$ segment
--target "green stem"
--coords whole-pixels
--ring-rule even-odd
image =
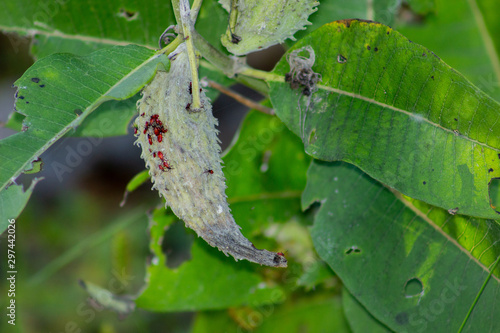
[[[192,33],[194,30],[194,25],[191,19],[191,15],[188,0],[181,0],[180,5],[180,10],[182,27],[184,38],[186,44],[191,73],[192,85],[192,91],[193,101],[191,105],[191,111],[195,112],[201,110],[201,104],[199,88],[199,82],[198,73],[195,50],[193,42]]]
[[[167,55],[174,51],[183,41],[183,39],[182,35],[178,35],[175,40],[157,52],[159,54],[167,54]]]
[[[203,0],[194,0],[193,4],[191,8],[191,19],[194,25],[195,21],[196,22]]]
[[[174,12],[175,18],[177,25],[178,25],[182,22],[180,12],[180,0],[171,0],[172,7]]]

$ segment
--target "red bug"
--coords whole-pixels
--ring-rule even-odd
[[[150,135],[148,133],[148,141],[151,146],[152,144],[152,139]]]
[[[164,160],[163,165],[164,167],[169,170],[173,169],[166,160],[165,162]]]
[[[283,257],[284,257],[284,253],[282,252],[278,252],[277,254]]]
[[[158,158],[162,159],[163,161],[163,154],[160,150],[158,153]]]
[[[134,130],[134,134],[137,134],[138,132],[138,130],[135,126]]]
[[[203,173],[207,173],[212,174],[215,172],[211,169],[207,170]]]
[[[156,153],[154,151],[153,156],[154,157],[156,157]]]
[[[160,134],[157,136],[158,142],[162,142],[162,134]]]

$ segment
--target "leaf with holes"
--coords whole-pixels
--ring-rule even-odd
[[[23,172],[31,168],[32,161],[36,159],[56,141],[68,132],[80,125],[85,118],[101,103],[110,100],[122,100],[132,97],[153,77],[159,65],[168,66],[168,60],[166,56],[142,47],[130,45],[123,47],[119,46],[94,52],[88,56],[80,57],[69,54],[55,54],[42,59],[29,68],[15,84],[18,88],[16,103],[17,111],[26,116],[23,125],[23,131],[0,141],[0,190],[4,188]]]
[[[425,329],[432,332],[457,331],[472,306],[473,310],[464,328],[468,332],[495,332],[500,330],[500,308],[496,305],[497,291],[500,287],[497,269],[475,305],[475,299],[500,255],[500,246],[497,242],[500,228],[494,221],[479,220],[456,215],[406,198],[399,194],[395,194],[353,166],[342,163],[313,162],[308,172],[308,183],[302,197],[304,209],[315,202],[321,202],[311,233],[318,254],[329,264],[342,280],[345,286],[375,318],[395,331],[417,332]]]
[[[355,164],[376,179],[410,196],[447,209],[456,209],[458,213],[487,218],[497,218],[498,214],[490,205],[488,186],[492,179],[500,176],[500,105],[477,88],[424,47],[413,43],[397,32],[382,24],[353,20],[331,22],[300,41],[277,65],[269,81],[271,99],[278,115],[292,131],[302,138],[307,152],[316,158],[329,161],[342,160]],[[306,46],[314,51],[304,64],[291,56],[297,50]],[[321,75],[321,82],[311,86],[313,73]],[[283,75],[291,80],[291,84],[282,80]],[[312,68],[303,67],[312,62]]]

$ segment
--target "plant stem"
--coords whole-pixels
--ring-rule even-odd
[[[284,82],[284,77],[279,75],[274,74],[269,72],[254,69],[248,66],[244,67],[246,68],[242,68],[242,70],[238,72],[239,75],[243,75],[258,79],[261,79],[266,81],[283,82]]]
[[[223,86],[218,83],[214,82],[215,81],[208,80],[208,85],[213,88],[218,90],[222,93],[227,95],[231,97],[242,104],[252,109],[255,109],[262,112],[267,114],[274,115],[275,113],[273,109],[269,108],[251,100],[234,91]]]
[[[201,105],[199,87],[199,82],[197,65],[195,52],[192,35],[194,25],[192,19],[191,21],[191,16],[189,4],[189,0],[180,0],[180,9],[182,28],[185,42],[186,42],[188,57],[190,65],[192,81],[192,90],[193,102],[191,105],[191,111],[195,112],[201,110]]]
[[[183,39],[182,35],[178,35],[176,38],[176,39],[160,50],[159,49],[158,54],[167,54],[167,55],[174,51],[183,41]]]
[[[194,25],[195,21],[196,22],[203,0],[194,0],[193,4],[191,8],[191,19]]]
[[[178,25],[182,22],[180,12],[180,0],[171,0],[172,7],[174,12],[176,22]]]

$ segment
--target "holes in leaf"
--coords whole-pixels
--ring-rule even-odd
[[[166,264],[168,268],[173,269],[179,267],[183,263],[191,259],[191,253],[190,251],[193,240],[193,236],[187,233],[186,227],[182,221],[176,221],[170,225],[167,231],[164,236],[162,244],[162,250],[166,256]]]
[[[500,178],[492,178],[490,181],[489,185],[489,189],[490,205],[496,212],[500,214]]]
[[[424,287],[423,289],[423,284],[419,278],[414,277],[406,281],[404,288],[404,293],[407,298],[423,295]]]
[[[120,8],[118,15],[119,17],[123,17],[124,18],[128,21],[132,21],[137,19],[139,14],[139,12],[133,11],[128,10],[124,8]]]
[[[355,253],[361,253],[361,250],[356,246],[351,246],[351,248],[347,249],[345,252],[346,255],[349,255]]]

